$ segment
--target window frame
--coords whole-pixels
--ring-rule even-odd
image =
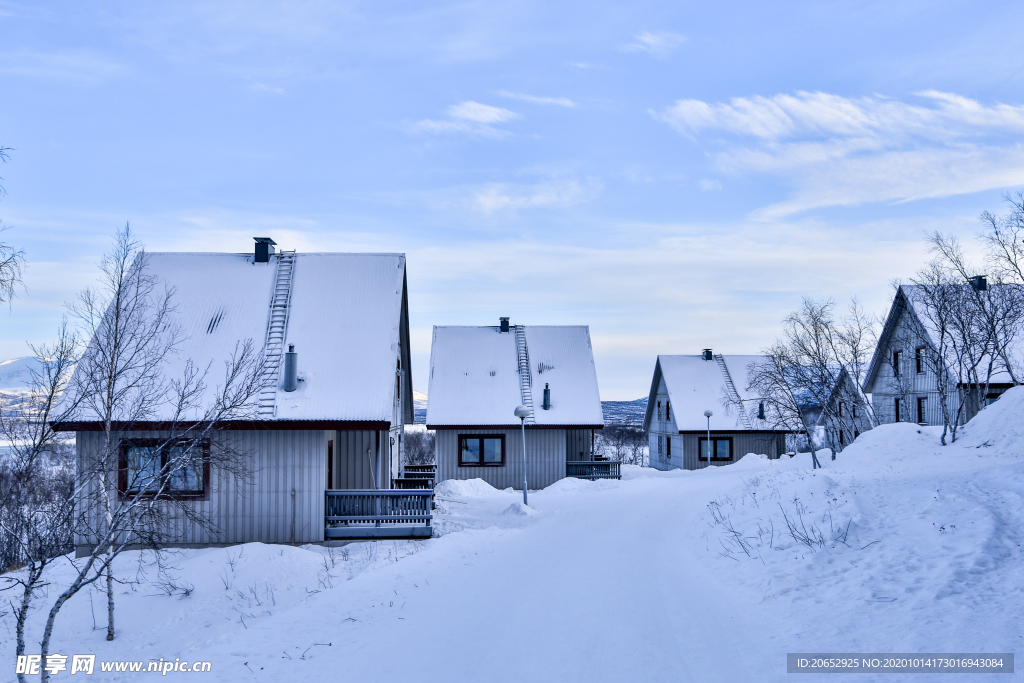
[[[894,422],[901,422],[901,398],[895,396],[894,401],[894,405],[895,417]]]
[[[898,378],[902,377],[901,367],[903,358],[903,349],[894,349],[892,352],[892,366],[894,370],[894,376]]]
[[[730,458],[720,458],[714,455],[717,451],[717,446],[713,446],[712,457],[709,459],[713,462],[730,462],[735,461],[735,454],[734,450],[733,437],[729,436],[711,436],[711,441],[713,444],[719,441],[729,441],[729,446]],[[703,457],[700,443],[708,441],[707,436],[698,436],[698,461],[707,462],[707,458]]]
[[[920,346],[915,349],[915,368],[917,374],[925,374],[926,370],[925,371],[924,354],[927,347]]]
[[[210,439],[188,439],[121,438],[118,445],[119,453],[117,488],[120,501],[129,498],[172,500],[191,500],[202,501],[209,500],[210,494]],[[131,447],[161,447],[161,471],[165,464],[165,449],[184,444],[192,444],[199,441],[199,446],[202,450],[202,469],[203,487],[202,491],[183,491],[168,489],[161,493],[133,490],[128,490],[128,452]]]
[[[457,435],[458,441],[458,467],[502,467],[506,465],[507,456],[506,441],[506,434],[460,434]],[[485,439],[499,439],[501,443],[501,462],[464,462],[462,456],[463,451],[462,444],[464,439],[475,439],[480,441],[479,445],[481,457],[483,457],[483,445],[482,441]]]
[[[916,408],[917,418],[916,422],[920,425],[927,424],[927,408],[928,396],[918,396],[916,399]]]

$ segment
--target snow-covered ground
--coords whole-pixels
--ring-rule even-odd
[[[786,652],[1010,652],[1022,650],[1024,503],[1024,387],[1012,390],[968,425],[955,445],[940,447],[936,430],[909,424],[885,426],[864,434],[822,470],[812,471],[806,454],[777,462],[749,455],[735,465],[696,472],[667,472],[625,467],[623,481],[563,481],[530,495],[530,508],[522,507],[522,493],[495,490],[479,480],[438,485],[437,538],[424,542],[357,543],[334,549],[261,545],[164,553],[167,570],[158,573],[152,552],[126,553],[119,566],[118,638],[105,642],[103,597],[79,595],[65,607],[54,636],[55,652],[96,654],[99,660],[210,660],[213,670],[203,680],[240,681],[328,680],[391,681],[786,681]],[[907,681],[916,674],[861,674],[857,680]],[[5,615],[1,646],[13,653],[11,616]],[[34,614],[29,641],[37,641],[43,609]],[[102,680],[134,680],[133,674],[106,674]],[[52,575],[51,599],[65,570]],[[972,674],[972,682],[1006,677]]]

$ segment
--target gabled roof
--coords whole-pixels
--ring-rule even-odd
[[[434,326],[428,395],[427,424],[429,428],[484,426],[519,426],[520,422],[514,415],[514,409],[524,401],[521,392],[515,325],[505,334],[498,327]],[[533,423],[538,426],[603,427],[603,417],[588,326],[520,326],[525,333],[531,384],[529,390],[534,410]],[[549,411],[542,408],[544,385],[550,387],[551,405]]]
[[[933,350],[939,348],[939,333],[922,309],[923,288],[915,285],[900,285],[895,295],[862,385],[863,391],[868,392],[877,380],[877,375],[888,360],[888,352],[902,314],[907,313],[911,318],[913,325],[921,337],[921,342],[927,345]],[[1024,344],[1019,338],[1009,350],[1011,362],[1020,365],[1024,360]],[[1013,378],[1003,369],[995,369],[992,380],[994,383],[1011,382]],[[946,286],[967,289],[971,284],[953,285]],[[990,288],[1013,286],[1009,285],[991,284]],[[988,363],[986,355],[983,365]]]
[[[771,430],[770,426],[757,420],[757,398],[748,391],[748,371],[752,363],[766,362],[767,358],[761,355],[716,355],[712,361],[704,360],[702,355],[658,355],[644,425],[645,429],[650,429],[656,403],[655,397],[660,381],[664,380],[672,407],[671,414],[679,432],[706,430],[708,423],[703,411],[710,409],[714,414],[711,420],[711,430],[747,430],[746,426],[735,405],[730,405],[728,397],[742,401],[752,430]],[[729,392],[725,375],[719,362],[724,362],[736,392]]]
[[[408,337],[408,315],[405,303],[405,258],[403,254],[299,253],[296,257],[285,344],[295,344],[300,381],[296,392],[283,392],[283,366],[276,395],[276,415],[261,422],[328,421],[393,423],[396,368],[400,359],[408,390],[406,420],[412,422],[411,381],[408,344],[400,349],[400,339]],[[173,318],[183,334],[183,341],[162,372],[165,379],[179,378],[189,360],[200,368],[210,367],[206,403],[210,398],[236,343],[250,338],[258,350],[264,349],[278,256],[272,256],[269,263],[255,263],[252,254],[200,253],[147,253],[147,272],[172,291]],[[96,418],[86,413],[79,415],[80,422]]]

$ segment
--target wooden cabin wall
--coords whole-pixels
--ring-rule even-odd
[[[171,508],[167,508],[166,546],[197,546],[251,542],[280,543],[307,543],[323,541],[324,532],[324,489],[328,435],[335,433],[321,430],[262,431],[225,431],[214,434],[213,439],[239,453],[249,454],[248,478],[244,480],[211,465],[208,500],[187,503],[217,527],[209,531],[183,518]],[[103,432],[78,432],[76,441],[78,457],[82,462],[102,449]],[[165,438],[166,432],[131,432],[126,438]],[[76,546],[82,549],[94,540],[76,535]],[[102,511],[96,510],[97,520]]]
[[[726,461],[711,461],[711,466],[732,464],[749,453],[765,454],[770,458],[775,459],[785,452],[785,433],[762,433],[747,431],[717,431],[711,430],[712,439],[719,437],[732,437],[732,460]],[[709,461],[699,459],[699,439],[706,437],[706,433],[687,433],[678,436],[682,450],[683,468],[692,470],[707,467]],[[673,445],[673,455],[675,455],[675,445]]]
[[[590,429],[584,430],[571,430],[566,430],[566,457],[568,461],[593,461],[593,436],[594,430]]]
[[[438,482],[448,479],[470,479],[479,478],[500,489],[511,487],[522,490],[522,442],[520,429],[481,430],[477,429],[454,430],[440,429],[435,432],[435,441]],[[528,488],[533,489],[543,488],[565,477],[567,436],[565,429],[526,429]],[[505,465],[500,467],[459,467],[459,434],[505,434]]]

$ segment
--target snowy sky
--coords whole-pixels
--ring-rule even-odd
[[[930,2],[793,2],[789,3],[601,2],[430,3],[360,2],[0,3],[0,145],[15,149],[0,171],[7,194],[0,203],[6,241],[26,249],[28,292],[0,314],[0,359],[26,355],[25,342],[49,339],[67,301],[91,280],[115,229],[130,221],[150,250],[249,251],[253,235],[271,235],[286,249],[402,251],[408,254],[415,387],[425,392],[432,324],[491,324],[508,314],[516,324],[590,324],[603,399],[632,399],[646,394],[657,353],[756,352],[772,340],[782,317],[806,295],[860,298],[872,311],[885,311],[891,279],[909,276],[925,257],[920,237],[933,228],[973,236],[981,210],[1002,210],[1001,193],[1024,187],[1024,56],[1019,37],[1024,5],[1009,3]]]

